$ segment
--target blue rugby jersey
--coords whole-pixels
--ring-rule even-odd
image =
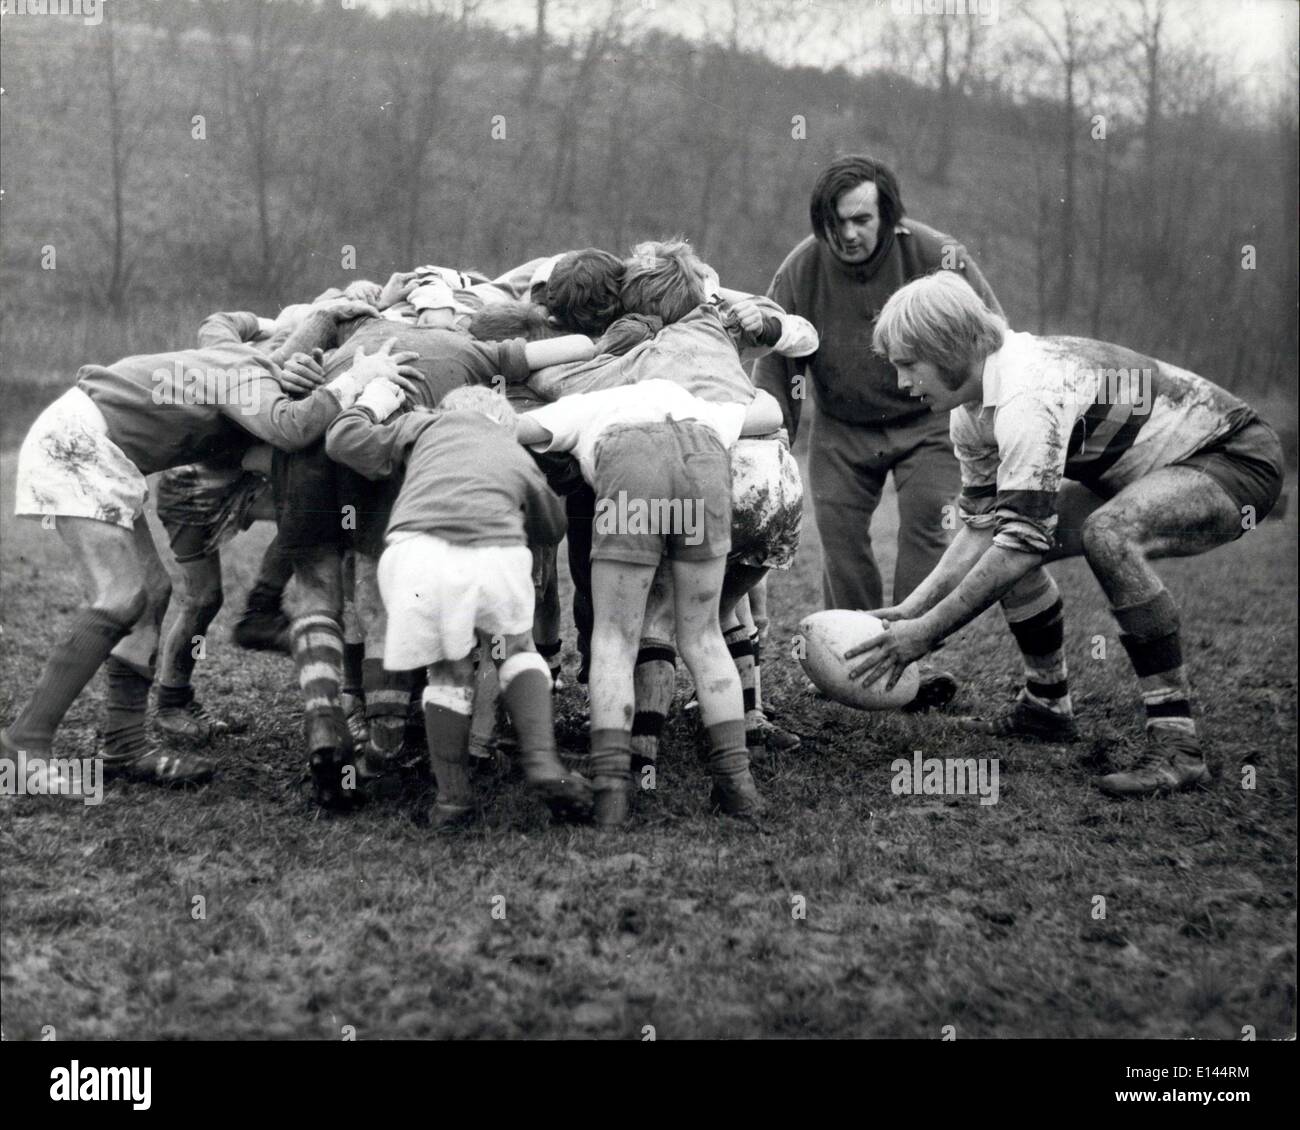
[[[1057,521],[1056,498],[1062,479],[1078,480],[1106,498],[1154,470],[1179,462],[1258,418],[1249,405],[1197,374],[1113,344],[1075,337],[1044,337],[1010,331],[1001,349],[987,357],[983,370],[983,403],[962,405],[950,414],[950,436],[961,465],[962,487],[959,509],[967,526],[995,530],[995,545],[1043,554],[1052,549]]]

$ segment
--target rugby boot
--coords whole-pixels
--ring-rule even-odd
[[[932,669],[921,673],[917,695],[912,701],[900,708],[905,713],[921,713],[941,708],[951,703],[959,688],[959,681],[950,673],[943,670]]]
[[[566,770],[553,749],[521,753],[519,759],[528,787],[549,809],[554,819],[561,822],[586,820],[591,817],[593,806],[593,789],[590,781],[580,773]]]
[[[364,749],[369,742],[370,737],[369,726],[366,716],[364,699],[358,696],[345,696],[341,696],[345,704],[345,722],[350,740],[354,749]],[[352,699],[350,704],[345,703],[348,697]]]
[[[709,798],[709,809],[713,811],[743,818],[755,818],[765,811],[766,805],[758,791],[748,767],[739,772],[733,772],[723,776],[715,774]]]
[[[267,608],[258,607],[250,600],[249,605],[242,614],[232,630],[232,639],[241,648],[252,650],[266,650],[291,654],[289,626],[289,620],[278,606]]]
[[[760,713],[747,720],[745,741],[747,747],[756,750],[765,750],[770,753],[781,753],[792,752],[800,748],[803,742],[800,736],[777,725],[764,714]]]
[[[105,779],[126,779],[177,787],[202,784],[213,776],[215,769],[214,761],[193,752],[169,750],[149,742],[142,752],[129,757],[116,757],[100,752]]]
[[[476,822],[478,817],[478,808],[471,804],[459,804],[437,801],[430,810],[429,821],[432,828],[439,832],[449,832],[469,826]]]
[[[1098,779],[1098,787],[1108,795],[1120,797],[1149,796],[1186,790],[1209,782],[1209,772],[1197,737],[1168,727],[1153,727],[1148,732],[1148,748],[1132,769],[1109,774]]]
[[[228,722],[209,713],[203,705],[194,698],[191,688],[189,701],[182,705],[158,707],[154,715],[154,725],[167,739],[178,740],[194,744],[208,744],[213,738],[227,735],[232,728]]]
[[[363,798],[359,786],[358,775],[353,759],[353,751],[341,710],[330,712],[315,712],[306,718],[306,741],[315,800],[322,807],[338,811],[350,810],[360,804]]]
[[[1006,711],[990,719],[963,717],[953,719],[957,728],[967,732],[991,736],[1068,743],[1078,739],[1078,728],[1072,715],[1058,714],[1027,699],[1018,698]]]
[[[14,774],[22,774],[25,788],[30,795],[53,794],[69,790],[74,782],[57,762],[49,748],[20,749],[9,737],[5,730],[0,730],[0,760],[14,765]],[[15,793],[18,787],[15,783]]]

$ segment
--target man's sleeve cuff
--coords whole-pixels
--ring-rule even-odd
[[[350,408],[356,400],[359,392],[357,383],[349,373],[345,372],[336,377],[324,386],[328,390],[333,393],[336,398],[344,409]]]

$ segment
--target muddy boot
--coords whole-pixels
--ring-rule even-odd
[[[351,810],[363,801],[350,742],[341,710],[313,712],[306,720],[306,739],[315,800],[323,808],[338,811]]]

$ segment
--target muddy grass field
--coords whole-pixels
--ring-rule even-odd
[[[1099,795],[1091,780],[1140,750],[1136,686],[1097,587],[1081,562],[1053,567],[1067,603],[1074,700],[1087,737],[1074,747],[985,743],[957,733],[943,716],[866,715],[810,697],[789,646],[799,618],[819,606],[819,546],[811,519],[796,570],[774,579],[764,687],[804,746],[755,770],[771,808],[761,830],[704,813],[707,786],[692,725],[678,713],[668,732],[655,791],[641,793],[630,829],[615,833],[552,826],[505,771],[480,776],[489,816],[482,830],[439,838],[420,822],[433,797],[427,779],[343,819],[317,813],[308,800],[297,696],[288,659],[238,651],[227,637],[270,531],[258,525],[226,552],[227,600],[197,682],[206,705],[243,726],[219,746],[220,777],[201,791],[173,794],[137,784],[110,784],[98,808],[67,799],[0,798],[0,990],[5,1038],[34,1039],[51,1025],[59,1039],[309,1038],[503,1037],[709,1037],[940,1037],[946,1025],[966,1037],[1239,1037],[1247,1024],[1264,1040],[1294,1034],[1296,950],[1296,506],[1233,546],[1161,569],[1184,614],[1185,645],[1216,777],[1210,789],[1171,799],[1122,803]],[[12,518],[12,452],[2,459],[0,717],[8,721],[80,598],[70,559],[55,534]],[[968,627],[942,654],[965,683],[958,710],[992,707],[1016,688],[1017,657],[996,611]],[[1000,799],[893,796],[891,762],[919,750],[927,756],[1000,758]],[[98,679],[60,730],[63,754],[91,754],[102,701]],[[560,693],[560,738],[578,749],[577,688]],[[887,504],[876,523],[887,534],[895,515]]]

